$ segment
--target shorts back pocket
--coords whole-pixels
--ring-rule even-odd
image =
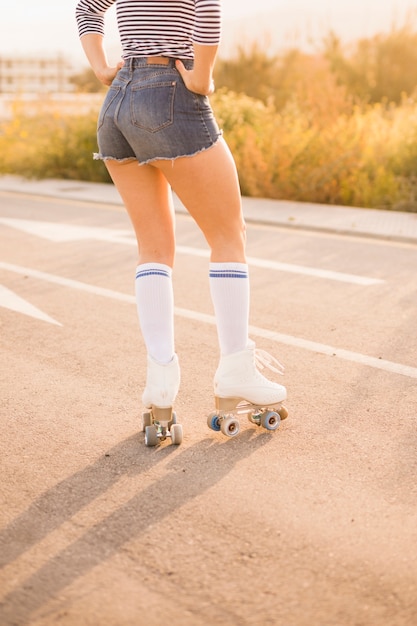
[[[152,133],[156,132],[172,124],[174,115],[174,101],[176,86],[176,81],[168,82],[157,82],[150,84],[137,84],[131,87],[130,111],[132,124],[140,128]]]

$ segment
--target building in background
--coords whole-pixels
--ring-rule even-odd
[[[74,84],[70,80],[75,73],[74,68],[63,56],[44,58],[4,56],[0,55],[0,94],[39,94],[62,93],[74,92],[75,88]]]
[[[74,80],[80,70],[62,56],[49,57],[14,57],[0,54],[0,122],[24,115],[36,116],[41,114],[54,115],[85,115],[92,111],[98,112],[104,93],[87,93],[82,91]]]

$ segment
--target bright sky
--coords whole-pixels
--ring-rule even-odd
[[[368,36],[388,29],[395,19],[403,24],[408,11],[417,18],[417,0],[223,0],[224,29],[225,37],[230,44],[233,36],[239,42],[240,28],[247,38],[259,37],[266,28],[277,47],[284,46],[288,37],[297,33],[299,43],[309,35],[326,34],[331,28],[344,39],[353,39],[363,36]],[[14,54],[19,56],[62,53],[77,63],[83,59],[75,24],[74,13],[77,0],[8,0],[0,21],[0,55]],[[117,35],[114,23],[114,8],[108,13],[108,46],[117,48]],[[240,18],[252,16],[243,26]],[[6,0],[0,0],[1,4],[6,4]]]

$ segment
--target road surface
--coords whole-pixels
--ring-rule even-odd
[[[251,276],[251,337],[285,365],[289,418],[272,434],[242,420],[241,433],[231,440],[206,428],[206,416],[213,408],[212,379],[219,355],[208,285],[208,250],[189,216],[177,216],[178,251],[174,275],[176,310],[176,345],[182,368],[182,385],[175,408],[185,433],[183,445],[146,448],[140,427],[141,397],[145,374],[145,351],[138,327],[133,294],[137,251],[125,212],[115,205],[0,192],[1,473],[0,494],[0,626],[167,626],[414,626],[417,622],[417,408],[416,279],[417,245],[250,224],[247,249]]]

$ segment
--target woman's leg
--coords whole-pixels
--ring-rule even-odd
[[[211,262],[231,262],[246,263],[245,254],[245,226],[242,211],[240,189],[234,160],[224,140],[220,139],[214,146],[191,157],[178,158],[172,161],[156,161],[155,165],[164,175],[178,196],[201,229],[211,249]]]
[[[222,354],[230,354],[244,349],[248,342],[249,304],[249,280],[245,254],[245,227],[242,212],[240,190],[234,161],[225,142],[221,139],[215,146],[192,157],[181,158],[171,162],[158,161],[157,165],[169,181],[172,187],[202,230],[211,249],[210,276],[210,290],[215,311],[220,348]]]
[[[249,281],[245,253],[245,228],[242,212],[240,191],[234,161],[225,142],[221,139],[215,146],[194,156],[169,162],[158,161],[157,165],[169,181],[172,187],[202,230],[211,248],[210,285],[215,312],[221,353],[221,357],[214,381],[214,389],[218,408],[230,409],[242,399],[252,403],[266,406],[282,402],[287,395],[284,387],[267,379],[257,370],[255,348],[248,336],[249,310]]]
[[[122,162],[107,159],[106,166],[124,202],[134,228],[138,244],[139,261],[137,266],[135,284],[138,315],[143,336],[149,357],[160,364],[167,364],[173,360],[175,350],[174,343],[172,270],[175,250],[174,227],[174,215],[170,188],[163,174],[152,166],[147,165],[139,166],[136,161]]]
[[[157,262],[173,267],[175,252],[174,223],[174,212],[170,187],[163,173],[150,165],[140,165],[135,161],[120,162],[108,159],[105,163],[112,179],[124,203],[135,231],[138,244],[139,263]]]

